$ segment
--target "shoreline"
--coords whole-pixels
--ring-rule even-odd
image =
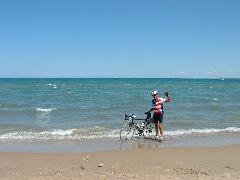
[[[166,137],[164,141],[160,142],[153,140],[150,138],[134,138],[133,140],[129,141],[122,142],[119,138],[108,138],[86,139],[52,139],[48,140],[40,139],[24,139],[0,140],[0,152],[23,152],[46,153],[80,153],[89,152],[110,151],[117,150],[138,149],[142,149],[146,148],[151,149],[155,149],[171,147],[217,147],[235,144],[240,144],[239,133],[235,134],[220,134],[209,136],[188,136],[170,137]]]
[[[154,149],[150,148],[123,150],[81,153],[40,153],[18,152],[0,152],[0,176],[4,179],[150,179],[154,178],[159,179],[240,179],[240,158],[239,154],[240,150],[240,145],[227,145],[229,146],[213,147],[166,147]]]

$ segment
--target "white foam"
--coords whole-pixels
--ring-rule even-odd
[[[73,129],[68,129],[66,130],[58,129],[47,131],[36,132],[26,131],[20,131],[8,133],[1,135],[0,134],[0,139],[11,140],[23,139],[21,140],[34,139],[47,140],[56,139],[87,139],[108,138],[119,138],[119,129],[116,129],[112,130],[105,128],[96,126],[94,127],[89,128]],[[240,133],[240,128],[236,127],[226,127],[228,128],[218,129],[213,128],[197,129],[187,129],[189,130],[182,129],[171,131],[167,131],[165,132],[165,136],[169,136],[173,137],[180,136],[199,135],[202,136],[211,134],[224,133]]]
[[[219,133],[235,133],[240,132],[240,128],[236,127],[226,127],[228,128],[218,129],[213,128],[197,129],[193,129],[185,130],[183,129],[171,131],[167,131],[166,130],[165,135],[170,136],[175,136],[188,135],[192,135],[194,134],[199,135],[203,135]]]
[[[21,131],[10,133],[4,134],[0,136],[0,139],[64,139],[68,137],[69,138],[75,129],[64,130],[58,129],[56,130],[49,131],[35,132]]]
[[[48,131],[37,132],[25,131],[21,131],[3,134],[4,135],[0,135],[0,139],[9,139],[7,140],[15,139],[13,140],[20,139],[24,140],[29,139],[40,139],[44,140],[57,139],[91,139],[102,138],[111,137],[111,138],[115,137],[119,137],[119,130],[107,130],[104,128],[99,127],[95,127],[93,128],[74,129],[70,129],[64,130],[59,129]]]
[[[9,109],[5,107],[0,109],[3,110],[5,111]]]
[[[52,84],[50,83],[45,85],[49,86],[53,86],[53,88],[57,88],[57,85],[56,84]]]
[[[208,98],[212,101],[218,101],[220,99],[216,98]]]
[[[50,112],[54,110],[56,110],[56,108],[36,108],[34,109],[38,112]]]

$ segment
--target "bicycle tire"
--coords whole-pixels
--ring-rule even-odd
[[[120,139],[123,141],[128,141],[132,139],[136,129],[135,128],[133,124],[132,123],[128,123],[126,124],[121,128],[120,133]]]
[[[150,137],[153,133],[154,129],[154,127],[153,123],[148,123],[150,124],[146,125],[143,131],[143,135],[146,139],[146,137]]]

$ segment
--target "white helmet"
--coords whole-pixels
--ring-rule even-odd
[[[159,93],[155,90],[153,91],[151,91],[151,95],[154,96],[152,95],[157,95]]]

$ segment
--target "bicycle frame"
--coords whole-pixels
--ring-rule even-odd
[[[145,115],[148,116],[144,119],[135,118],[137,117],[134,114],[130,115],[125,114],[124,117],[125,120],[129,121],[121,128],[120,133],[120,139],[123,140],[131,140],[137,129],[138,134],[136,135],[140,136],[144,136],[144,137],[149,133],[151,133],[153,128],[152,126],[153,121],[151,117],[151,113],[150,112],[146,112]],[[139,120],[143,121],[141,126],[136,122],[134,121],[141,121]],[[121,137],[125,135],[130,137],[125,138]]]

